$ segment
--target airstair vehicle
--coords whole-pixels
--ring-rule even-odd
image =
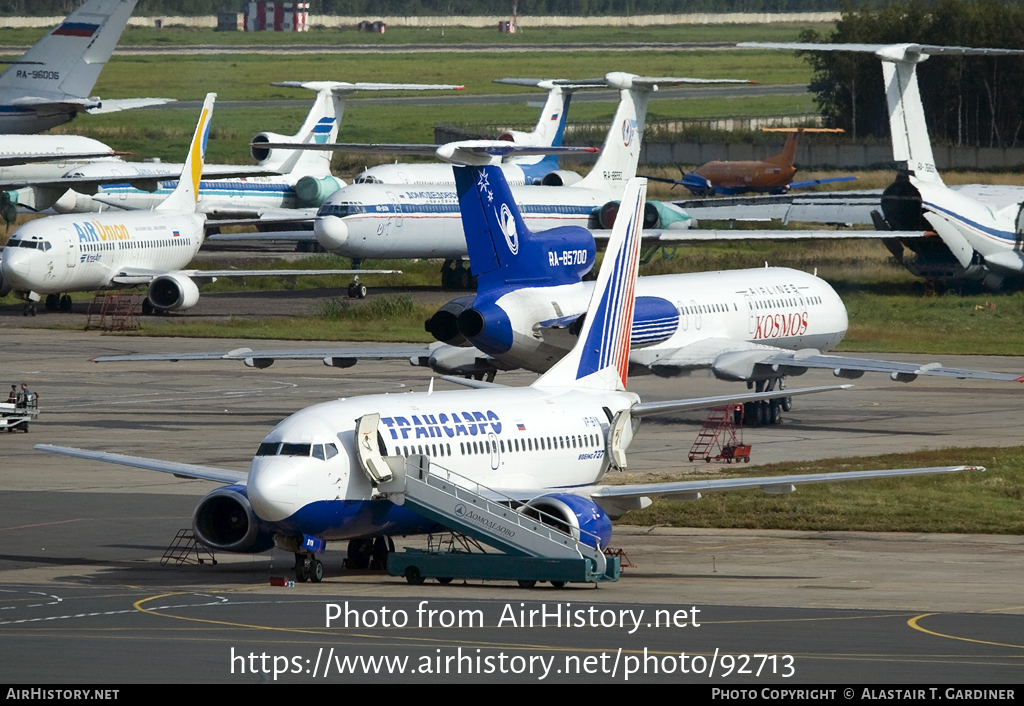
[[[24,406],[11,403],[0,403],[0,430],[29,432],[29,422],[37,418],[39,414],[38,397],[35,393],[31,393],[30,398]]]
[[[523,586],[532,586],[539,581],[548,581],[557,587],[569,582],[594,582],[619,579],[620,570],[619,558],[604,555],[599,538],[581,529],[570,528],[562,518],[551,515],[521,499],[508,496],[436,464],[427,455],[381,456],[377,436],[378,414],[363,416],[357,423],[357,446],[362,469],[376,485],[378,496],[407,507],[449,529],[503,552],[493,554],[466,551],[473,543],[451,544],[425,551],[406,548],[402,553],[393,552],[388,554],[387,569],[391,576],[404,576],[410,584],[420,584],[427,578],[435,578],[445,583],[455,578],[517,581]]]

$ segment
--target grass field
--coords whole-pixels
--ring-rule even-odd
[[[973,464],[988,467],[986,472],[801,486],[791,495],[773,496],[757,491],[710,493],[698,501],[689,502],[658,499],[646,510],[627,513],[621,524],[829,531],[867,531],[1024,534],[1024,447],[946,449],[860,458],[826,459],[810,462],[772,464],[752,469],[727,468],[724,472],[742,476],[755,476]],[[654,478],[647,475],[643,482],[661,482],[692,479],[678,474]],[[637,482],[626,474],[609,474],[604,482],[617,483]]]

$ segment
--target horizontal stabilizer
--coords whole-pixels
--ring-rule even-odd
[[[883,60],[916,63],[922,60],[922,56],[935,55],[985,56],[999,56],[1024,54],[1024,50],[1011,49],[932,45],[912,43],[896,44],[825,43],[808,43],[744,42],[736,45],[741,48],[794,50],[798,51],[842,51],[874,54]]]
[[[500,140],[474,140],[444,144],[440,146],[426,143],[416,144],[382,143],[336,143],[314,144],[268,143],[262,142],[253,144],[265,149],[285,149],[361,153],[385,153],[405,155],[434,156],[451,163],[473,165],[490,163],[493,158],[511,155],[559,155],[600,152],[598,147],[570,147],[566,146],[522,145]]]
[[[272,82],[271,85],[279,87],[302,88],[318,91],[329,87],[335,94],[351,93],[359,91],[404,91],[437,90],[465,90],[465,85],[445,84],[386,83],[358,82],[354,83],[327,81],[284,81],[280,82]]]
[[[92,115],[118,112],[126,110],[158,106],[176,102],[176,99],[166,98],[141,98],[137,99],[103,99],[98,107],[88,108],[87,112]]]

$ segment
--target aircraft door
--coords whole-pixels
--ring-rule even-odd
[[[1014,250],[1018,252],[1024,251],[1024,203],[1022,203],[1019,208],[1016,223],[1016,229]]]
[[[68,230],[59,227],[59,231],[67,244],[66,261],[67,268],[74,268],[78,261],[78,255],[75,242]]]
[[[680,321],[680,328],[684,331],[688,330],[689,320],[689,315],[685,306],[682,301],[677,301],[677,309],[679,313]]]
[[[391,201],[393,208],[393,218],[395,227],[400,228],[403,223],[403,218],[402,205],[397,195],[392,192],[388,192],[388,196]]]
[[[754,313],[753,301],[749,295],[745,294],[744,297],[744,302],[747,308],[748,314],[748,331],[752,336],[756,331],[756,317]]]
[[[627,466],[626,450],[630,444],[637,425],[633,422],[630,409],[625,409],[618,412],[614,417],[606,439],[606,454],[612,467],[619,470],[625,470]]]
[[[695,300],[691,300],[690,305],[691,309],[694,314],[694,324],[696,330],[700,330],[702,322],[701,311]]]
[[[356,423],[356,444],[359,463],[364,472],[373,484],[377,484],[390,481],[393,475],[381,452],[378,442],[378,427],[381,416],[377,413],[372,413],[359,418]]]
[[[500,463],[500,454],[497,436],[492,432],[488,434],[488,442],[490,446],[490,466],[491,470],[498,470]]]

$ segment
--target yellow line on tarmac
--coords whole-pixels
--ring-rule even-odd
[[[134,609],[146,614],[182,620],[187,621],[259,630],[289,632],[304,633],[320,635],[330,634],[320,630],[296,628],[275,627],[206,619],[194,618],[155,611],[150,609],[143,608],[141,604],[162,598],[183,595],[194,595],[194,592],[171,592],[141,599],[132,604]]]
[[[1024,645],[1020,645],[980,640],[940,633],[929,630],[919,625],[918,620],[938,614],[939,613],[926,613],[914,617],[909,620],[907,624],[913,629],[931,635],[948,639],[963,641],[979,644],[1007,647],[1018,649],[1024,649]]]

